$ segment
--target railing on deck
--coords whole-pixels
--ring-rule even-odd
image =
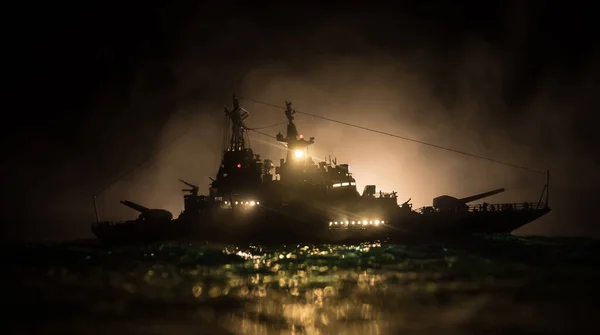
[[[486,207],[482,204],[478,204],[469,206],[468,209],[469,212],[494,211],[508,211],[531,210],[542,209],[546,207],[546,203],[540,202],[541,203],[533,202],[525,202],[523,203],[512,203],[492,204],[488,204]]]
[[[495,212],[500,211],[504,212],[509,211],[523,211],[532,210],[543,209],[548,206],[546,202],[525,202],[521,203],[512,203],[490,204],[485,205],[481,204],[471,205],[467,207],[466,212]],[[422,213],[441,212],[441,210],[430,207],[423,207],[414,211]],[[455,212],[460,212],[465,211],[464,209],[459,209]],[[448,210],[444,210],[443,212],[448,212]]]
[[[381,198],[392,199],[396,199],[397,197],[395,192],[388,192],[390,193],[382,192],[377,192],[372,196],[375,198]]]

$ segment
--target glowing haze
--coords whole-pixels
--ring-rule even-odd
[[[500,127],[482,128],[481,116],[486,114],[486,106],[477,105],[474,89],[483,94],[494,89],[494,82],[470,84],[469,79],[470,74],[497,66],[491,58],[487,64],[465,65],[461,70],[462,75],[457,84],[462,84],[459,102],[449,109],[437,100],[426,77],[411,72],[418,64],[396,61],[376,53],[371,59],[350,57],[327,59],[315,62],[311,70],[298,74],[284,63],[271,64],[248,71],[238,95],[280,105],[289,100],[299,110],[494,158],[534,166],[530,147],[513,141]],[[505,186],[509,191],[494,198],[498,201],[537,201],[545,180],[543,176],[409,142],[303,115],[296,114],[296,123],[301,135],[316,137],[316,143],[309,147],[309,153],[317,161],[329,156],[349,165],[356,179],[359,193],[366,184],[375,184],[384,191],[396,191],[401,202],[411,198],[415,208],[431,204],[432,198],[444,194],[461,197]],[[165,125],[160,142],[164,144],[191,127],[192,131],[175,146],[157,156],[158,171],[151,176],[154,194],[138,194],[150,205],[167,208],[177,214],[182,209],[181,192],[175,178],[180,177],[207,189],[208,177],[214,177],[219,164],[223,125],[223,111],[218,109],[192,122],[175,116]],[[250,131],[251,147],[264,158],[269,158],[276,162],[285,156],[285,149],[273,138],[277,132],[285,133],[285,124],[260,131],[274,135],[271,139]],[[251,115],[246,123],[250,128],[266,126],[286,120],[282,110],[241,99],[241,104]],[[466,53],[464,63],[473,64]]]
[[[295,109],[496,159],[539,169],[549,168],[555,171],[554,186],[573,181],[562,179],[561,169],[540,144],[539,127],[553,127],[552,132],[559,137],[562,125],[543,117],[543,104],[523,107],[524,113],[511,123],[502,118],[493,120],[506,109],[498,94],[502,64],[486,48],[486,44],[473,42],[472,46],[465,49],[455,65],[455,78],[447,84],[453,87],[452,102],[446,103],[434,89],[435,83],[426,75],[429,64],[418,52],[399,60],[378,51],[355,57],[325,56],[314,60],[311,67],[297,72],[291,62],[273,62],[253,68],[244,75],[237,95],[279,105],[291,100]],[[330,155],[341,163],[349,164],[360,193],[366,184],[376,184],[382,191],[397,191],[400,203],[410,198],[415,208],[431,204],[432,198],[444,194],[462,197],[502,187],[508,190],[487,200],[502,202],[537,201],[544,185],[545,176],[334,123],[296,113],[296,123],[300,133],[307,137],[314,136],[316,142],[309,147],[309,154],[319,161]],[[224,128],[222,106],[183,103],[163,127],[156,147],[168,147],[153,158],[149,167],[144,168],[126,181],[119,182],[106,193],[101,208],[106,219],[131,218],[137,214],[115,202],[118,197],[137,201],[149,207],[165,208],[177,215],[183,208],[180,178],[198,185],[206,193],[210,177],[214,177],[219,166]],[[270,158],[276,163],[285,156],[285,149],[273,138],[277,132],[285,133],[285,125],[260,130],[272,135],[273,139],[250,131],[250,145],[263,159]],[[246,122],[251,129],[285,121],[283,110],[241,99],[241,104],[251,115]],[[545,218],[521,229],[525,233],[544,229]],[[569,156],[569,149],[557,147],[553,155]],[[230,106],[230,98],[224,93],[222,103]],[[168,144],[187,131],[186,135],[173,144]],[[554,210],[560,212],[561,208],[558,204]]]
[[[55,234],[63,238],[91,237],[89,226],[94,217],[91,196],[156,151],[147,162],[97,196],[101,219],[111,220],[134,218],[138,214],[118,202],[127,199],[152,208],[165,208],[177,216],[183,207],[180,178],[198,186],[205,192],[220,163],[224,120],[223,105],[231,105],[231,93],[281,106],[291,100],[295,109],[515,164],[551,171],[550,200],[553,212],[519,230],[522,234],[600,234],[600,228],[584,218],[594,217],[595,191],[600,185],[599,164],[591,139],[598,133],[587,112],[597,109],[597,51],[582,52],[570,68],[558,63],[568,41],[555,33],[550,41],[540,41],[532,23],[540,9],[518,3],[493,11],[482,5],[481,14],[463,13],[446,5],[394,12],[388,19],[358,15],[360,9],[308,10],[290,15],[287,7],[267,12],[257,9],[232,10],[238,5],[209,10],[171,8],[187,15],[165,29],[164,36],[137,41],[135,33],[125,34],[128,14],[118,22],[102,19],[101,24],[110,23],[116,43],[90,38],[90,49],[105,42],[108,51],[99,52],[91,69],[104,69],[98,78],[89,70],[84,77],[105,82],[89,95],[91,103],[56,122],[64,127],[58,133],[75,138],[70,144],[27,124],[8,142],[21,144],[2,165],[2,175],[14,174],[6,187],[14,203],[4,203],[9,221],[31,213],[40,222],[17,225],[24,236]],[[502,187],[508,190],[486,201],[537,201],[545,181],[545,176],[298,114],[296,125],[305,138],[316,137],[308,152],[316,159],[337,158],[338,163],[349,163],[360,193],[365,184],[375,184],[384,191],[397,191],[400,203],[410,198],[415,208],[431,204],[432,198],[444,194],[462,197]],[[277,165],[285,150],[273,137],[279,132],[285,133],[285,125],[261,130],[272,138],[250,132],[251,146],[263,159],[270,158]],[[241,99],[241,105],[249,111],[248,127],[262,127],[285,121],[284,111]],[[57,97],[55,106],[66,106],[73,96],[73,86],[93,90],[80,82],[81,75],[71,87],[47,88],[49,97]],[[130,10],[139,18],[152,21],[153,15],[140,15],[138,6]],[[44,190],[44,201],[40,201],[30,190]],[[482,28],[466,16],[486,21]],[[488,25],[497,25],[490,34],[482,32]],[[78,35],[73,37],[73,45],[83,43]],[[132,45],[131,51],[118,43],[123,34],[123,45]],[[55,67],[66,77],[66,68]],[[221,20],[229,14],[236,19]],[[251,16],[264,15],[262,21]]]

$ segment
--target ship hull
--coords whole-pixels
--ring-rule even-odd
[[[451,213],[434,213],[422,214],[414,212],[401,213],[382,224],[376,225],[372,223],[366,225],[341,222],[337,225],[322,216],[300,209],[275,210],[263,209],[251,213],[231,212],[217,210],[180,217],[172,221],[155,223],[129,221],[125,223],[94,225],[93,232],[103,242],[113,244],[123,244],[146,243],[174,240],[181,241],[206,241],[220,243],[260,243],[264,244],[309,243],[353,243],[380,240],[388,240],[429,237],[446,237],[482,233],[509,233],[535,220],[549,212],[549,208],[527,210]]]
[[[421,214],[420,218],[406,219],[400,218],[392,223],[406,234],[414,235],[431,234],[454,234],[477,233],[509,233],[545,215],[550,212],[550,208],[541,208],[539,209],[505,211],[442,213]]]

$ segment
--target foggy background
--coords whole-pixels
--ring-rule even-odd
[[[92,196],[135,166],[145,163],[97,197],[101,220],[133,219],[138,214],[118,202],[127,199],[151,208],[165,208],[177,216],[183,208],[180,178],[198,185],[205,192],[220,163],[224,105],[231,106],[231,94],[284,106],[290,99],[295,109],[512,163],[551,172],[550,214],[518,230],[516,234],[600,236],[594,205],[600,180],[595,142],[598,76],[598,54],[591,11],[582,7],[553,6],[542,2],[509,1],[501,5],[466,2],[459,5],[446,1],[419,4],[408,1],[394,7],[325,5],[300,7],[261,4],[245,5],[224,1],[139,7],[102,3],[87,5],[15,10],[7,40],[13,46],[7,68],[12,105],[5,109],[2,170],[4,239],[61,240],[92,237],[89,224],[94,221]],[[375,184],[384,191],[397,191],[399,204],[412,197],[413,209],[431,204],[432,198],[444,194],[462,197],[505,186],[507,192],[490,198],[488,202],[537,201],[545,182],[545,176],[297,114],[298,132],[316,141],[308,150],[318,160],[330,155],[349,165],[361,193],[365,184]],[[250,112],[248,127],[262,127],[286,121],[283,111],[241,99],[241,105]],[[273,139],[250,132],[252,150],[277,164],[285,150]],[[260,131],[273,135],[286,130],[283,125]]]

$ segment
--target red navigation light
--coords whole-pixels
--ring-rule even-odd
[[[303,135],[302,134],[298,136],[300,137],[298,138],[303,139]]]
[[[241,164],[239,162],[237,165],[237,168],[241,168]]]

